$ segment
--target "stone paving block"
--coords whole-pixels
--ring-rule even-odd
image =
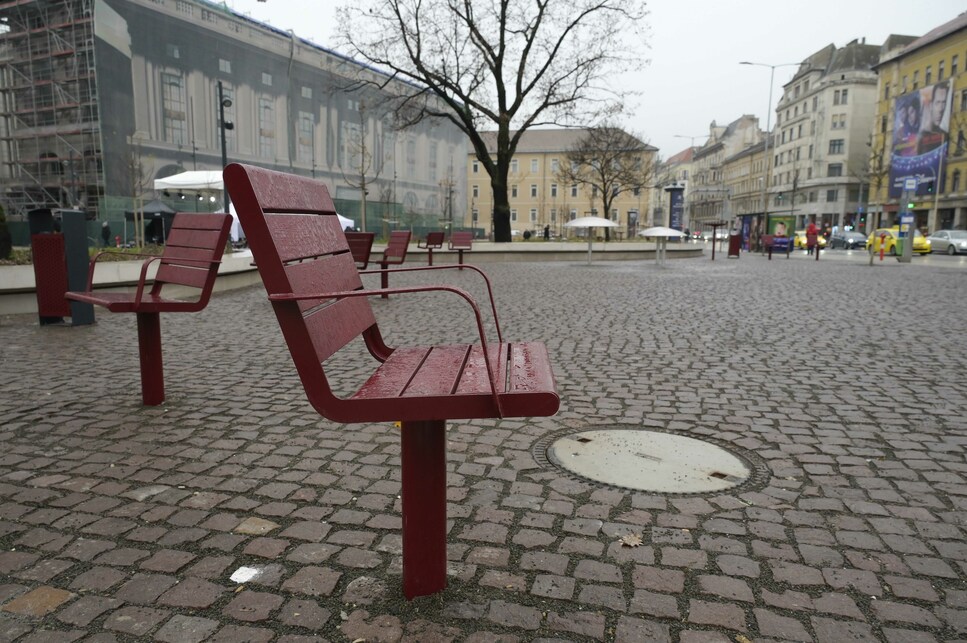
[[[124,634],[139,637],[144,637],[172,614],[167,611],[138,606],[126,606],[114,611],[108,615],[104,623],[104,628]]]
[[[207,618],[175,614],[155,634],[154,639],[166,643],[200,643],[207,640],[213,632],[218,629],[219,625],[217,621]]]
[[[81,627],[85,627],[104,613],[119,608],[124,601],[112,598],[94,595],[89,595],[81,597],[57,613],[57,619],[70,625]]]
[[[61,605],[75,596],[73,593],[50,586],[41,586],[18,596],[3,605],[2,611],[7,613],[30,617],[41,617],[54,611]]]

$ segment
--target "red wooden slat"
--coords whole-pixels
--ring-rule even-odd
[[[220,234],[220,230],[204,230],[180,228],[173,226],[166,240],[166,248],[171,247],[178,247],[199,248],[214,249]]]
[[[433,346],[423,363],[403,393],[404,397],[435,396],[447,396],[454,392],[461,377],[470,347],[469,345]]]
[[[418,370],[429,350],[429,347],[407,347],[396,349],[383,365],[379,367],[353,397],[359,399],[395,398],[401,395],[414,373]]]
[[[179,246],[173,246],[167,245],[161,260],[162,264],[168,263],[181,264],[199,267],[209,268],[209,265],[216,253],[215,249],[209,248],[195,248]]]
[[[513,344],[510,353],[510,363],[507,388],[508,392],[543,391],[555,391],[555,385],[546,346],[542,343],[531,342]]]
[[[185,286],[195,287],[200,289],[204,287],[211,273],[208,268],[198,268],[186,266],[170,264],[162,264],[159,268],[155,279],[155,283],[177,284]]]
[[[280,257],[283,263],[315,256],[349,251],[345,235],[339,225],[337,217],[328,215],[304,215],[286,214],[266,216],[265,221]]]
[[[305,324],[313,345],[318,362],[323,362],[352,340],[361,335],[363,330],[376,322],[367,301],[359,298],[341,300],[305,315]]]
[[[449,242],[449,249],[463,249],[467,250],[472,248],[473,235],[469,232],[458,231],[451,233],[451,238]]]
[[[457,389],[457,393],[464,394],[481,393],[492,394],[481,345],[474,345]],[[508,344],[489,344],[488,349],[491,366],[496,374],[496,388],[498,392],[503,392],[506,369]]]
[[[212,214],[188,213],[177,213],[173,219],[172,228],[176,227],[190,229],[197,229],[220,230],[222,226],[225,215],[220,213]]]
[[[362,287],[362,283],[351,256],[345,253],[336,255],[330,255],[314,259],[308,259],[303,262],[286,266],[285,271],[293,294],[303,294],[324,293],[356,290]]]
[[[286,212],[325,213],[335,214],[335,209],[326,186],[320,181],[313,181],[305,178],[252,166],[245,166],[245,171],[248,176],[257,201],[263,212]]]

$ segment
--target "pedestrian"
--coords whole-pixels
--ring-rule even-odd
[[[101,237],[103,241],[103,247],[107,247],[110,241],[111,235],[111,229],[108,221],[104,221],[102,225],[101,232]]]
[[[819,229],[814,220],[811,220],[806,229],[806,238],[807,254],[812,255],[815,249],[818,253],[817,245],[818,241]]]
[[[548,241],[550,237],[550,229],[549,225],[545,225],[543,231],[543,240]]]

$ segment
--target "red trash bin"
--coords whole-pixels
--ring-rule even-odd
[[[730,234],[729,238],[728,257],[732,257],[739,258],[741,249],[742,237],[740,234]]]

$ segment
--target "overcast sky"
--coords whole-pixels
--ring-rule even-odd
[[[649,3],[648,41],[638,45],[643,65],[628,81],[642,93],[624,126],[658,148],[664,159],[688,147],[692,136],[699,145],[713,120],[724,125],[745,114],[757,115],[764,129],[769,93],[769,68],[738,65],[741,60],[770,64],[797,63],[830,43],[840,47],[855,39],[866,39],[867,44],[881,44],[889,34],[921,36],[967,9],[963,0],[654,0]],[[329,48],[334,48],[333,21],[338,0],[227,0],[227,4],[238,12]],[[772,108],[778,100],[782,85],[792,78],[796,66],[776,68]]]

